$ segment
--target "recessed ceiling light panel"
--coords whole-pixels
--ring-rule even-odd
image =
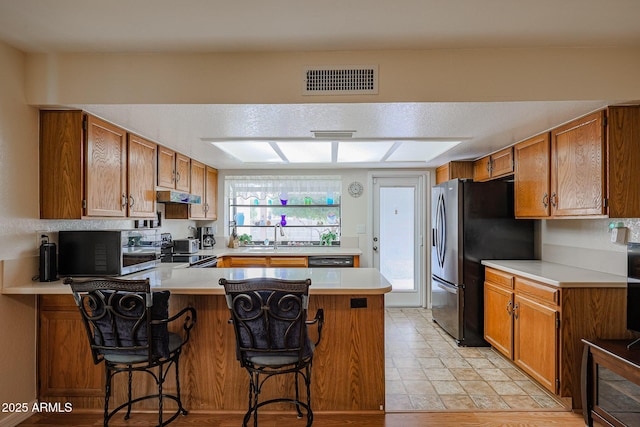
[[[277,145],[290,163],[330,163],[332,158],[332,154],[331,150],[332,146],[332,142],[300,141],[294,142],[278,142]]]
[[[385,161],[410,162],[421,161],[426,162],[445,152],[459,144],[462,141],[403,141],[389,156]]]
[[[394,142],[385,141],[367,142],[350,142],[340,142],[338,146],[338,151],[337,160],[339,163],[358,162],[378,162],[385,156],[389,149],[393,146]]]
[[[234,141],[232,142],[212,142],[213,145],[241,161],[245,163],[282,163],[283,159],[278,154],[271,146],[268,142],[258,141]]]

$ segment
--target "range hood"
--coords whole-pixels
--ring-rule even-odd
[[[173,190],[159,190],[156,192],[157,196],[157,202],[162,203],[168,203],[191,204],[202,204],[201,196]]]

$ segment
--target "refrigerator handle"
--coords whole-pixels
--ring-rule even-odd
[[[432,246],[435,247],[436,245],[436,229],[434,228],[432,228]]]

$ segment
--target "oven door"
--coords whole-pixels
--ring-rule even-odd
[[[463,339],[462,332],[462,309],[461,302],[463,301],[464,289],[441,280],[432,275],[432,315],[435,322],[459,342]]]

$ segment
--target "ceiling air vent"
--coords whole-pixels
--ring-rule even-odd
[[[378,94],[378,69],[377,65],[369,66],[360,66],[348,65],[346,66],[310,66],[304,67],[304,80],[303,95],[345,95],[368,94]]]

